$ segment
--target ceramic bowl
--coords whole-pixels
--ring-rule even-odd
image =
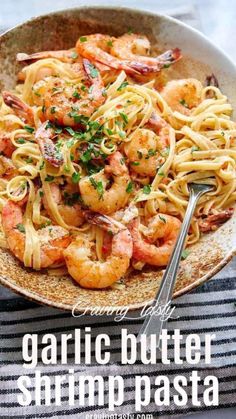
[[[16,80],[16,75],[20,68],[15,59],[17,52],[31,53],[44,50],[63,49],[73,47],[79,36],[95,32],[108,33],[115,36],[123,34],[130,29],[147,35],[160,51],[170,48],[177,47],[181,48],[184,58],[168,70],[173,77],[195,77],[204,82],[206,76],[213,72],[218,78],[221,89],[228,97],[234,108],[236,107],[236,67],[228,57],[201,34],[182,23],[169,17],[125,8],[89,7],[83,7],[57,12],[36,18],[14,28],[0,37],[0,87],[10,89],[14,87]],[[49,276],[45,273],[25,269],[8,251],[0,250],[0,280],[3,285],[24,296],[39,303],[66,310],[70,310],[79,301],[77,308],[81,310],[85,307],[92,308],[98,306],[127,306],[131,309],[137,309],[149,303],[154,297],[158,288],[163,272],[154,268],[149,269],[142,273],[136,273],[132,275],[121,289],[109,289],[96,291],[83,289],[74,283],[70,277],[63,277]],[[175,288],[174,296],[178,296],[191,290],[210,278],[226,264],[232,257],[236,248],[236,217],[234,217],[213,233],[205,235],[196,245],[192,246],[190,255],[182,262]]]

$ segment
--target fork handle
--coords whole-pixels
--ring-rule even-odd
[[[176,244],[168,264],[165,272],[159,289],[156,297],[153,304],[154,312],[156,308],[166,305],[171,299],[176,278],[186,238],[189,228],[193,214],[197,204],[198,200],[202,194],[200,191],[196,192],[190,189],[190,198],[182,225],[177,239]],[[152,334],[157,334],[157,347],[159,347],[160,337],[161,332],[163,327],[164,320],[161,319],[161,316],[151,315],[150,313],[146,318],[139,332],[137,339],[140,341],[141,334],[145,334],[148,338]]]

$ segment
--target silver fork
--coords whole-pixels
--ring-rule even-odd
[[[172,298],[173,290],[177,275],[182,253],[192,217],[198,201],[201,196],[208,192],[212,191],[215,188],[211,185],[193,183],[189,183],[190,196],[189,201],[181,229],[179,234],[173,251],[166,269],[159,289],[153,303],[153,310],[155,313],[155,308],[167,306],[165,305],[170,302]],[[165,320],[160,316],[153,315],[149,314],[146,318],[138,334],[137,339],[139,341],[142,334],[145,334],[149,339],[151,334],[156,334],[157,336],[156,343],[157,341],[157,347],[159,347],[161,333]]]

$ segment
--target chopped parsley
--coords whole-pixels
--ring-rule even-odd
[[[186,249],[182,251],[181,257],[183,260],[187,258],[189,256],[190,252],[188,249]]]
[[[92,150],[88,148],[80,157],[80,159],[84,164],[85,162],[85,164],[89,162],[92,158],[91,152]]]
[[[148,156],[150,157],[156,155],[156,151],[152,149],[149,149],[148,152]]]
[[[166,224],[166,219],[160,215],[159,216],[160,220]]]
[[[142,152],[138,150],[137,153],[139,159],[142,159],[143,155],[143,153]]]
[[[54,106],[53,105],[50,109],[51,114],[54,114],[56,111],[56,107]]]
[[[73,128],[70,127],[66,127],[65,130],[72,136],[76,135],[75,134],[75,130],[74,132]]]
[[[24,128],[27,132],[32,133],[34,132],[34,128],[27,125],[25,125]]]
[[[25,233],[25,228],[23,224],[21,223],[20,223],[16,225],[16,227],[21,233]]]
[[[52,182],[54,180],[54,176],[48,175],[45,177],[45,181],[48,182]]]
[[[80,43],[81,41],[82,43],[87,41],[87,37],[83,36],[82,36],[78,39],[80,39]]]
[[[81,175],[80,177],[80,173],[76,172],[75,171],[72,175],[72,182],[75,184],[79,182]]]
[[[32,163],[33,161],[32,157],[28,157],[26,160],[26,163]]]
[[[62,132],[62,128],[60,127],[55,127],[55,129],[54,129],[56,134],[61,134]]]
[[[53,124],[49,121],[48,121],[45,127],[45,129],[48,129],[53,128]]]
[[[76,91],[74,91],[72,95],[74,97],[78,99],[82,98],[81,97],[81,95]]]
[[[171,64],[165,64],[164,63],[163,68],[169,68]]]
[[[127,193],[131,193],[133,190],[133,185],[132,181],[129,181],[127,187],[126,186],[126,191]]]
[[[26,143],[26,140],[23,138],[18,138],[17,141],[17,143],[22,144]]]
[[[107,46],[112,47],[113,45],[112,39],[111,41],[110,39],[107,43]]]
[[[39,170],[42,170],[44,168],[45,164],[45,163],[43,160],[40,166],[39,165]]]
[[[182,100],[179,100],[179,103],[185,107],[188,108],[188,105],[184,99],[180,99]]]
[[[136,166],[140,165],[140,162],[136,161],[132,162],[131,161],[131,165]]]
[[[100,181],[97,182],[93,177],[89,177],[90,182],[94,188],[98,192],[99,198],[100,200],[103,196],[104,190],[103,185],[104,184]]]
[[[44,193],[41,189],[39,192],[39,196],[42,197],[44,196]]]
[[[119,113],[119,114],[122,118],[126,125],[128,124],[128,118],[127,114],[126,114],[122,112]]]
[[[117,91],[121,91],[124,87],[125,88],[129,83],[126,81],[122,82],[121,84],[117,89]]]
[[[42,107],[42,113],[45,113],[46,111],[46,106],[44,104]]]
[[[143,193],[148,195],[149,193],[150,195],[151,189],[151,185],[144,185],[143,189]]]
[[[52,224],[51,220],[48,220],[44,223],[40,224],[39,229],[42,229],[47,227]]]

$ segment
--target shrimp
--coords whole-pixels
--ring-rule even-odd
[[[7,179],[11,179],[19,174],[16,166],[13,163],[11,159],[4,156],[0,156],[0,176],[5,178]]]
[[[76,84],[57,77],[48,77],[43,80],[37,85],[37,89],[33,89],[37,91],[37,97],[33,97],[36,104],[41,104],[43,97],[43,117],[53,123],[66,126],[76,127],[81,124],[82,117],[90,117],[94,110],[103,104],[105,100],[104,91],[104,85],[99,72],[87,59],[83,59],[83,65],[85,73],[86,73],[89,86],[84,89],[84,84]]]
[[[17,54],[17,61],[22,62],[33,61],[37,61],[43,59],[47,59],[49,58],[56,59],[67,64],[71,64],[71,68],[77,75],[82,77],[84,72],[82,63],[82,59],[77,53],[75,49],[52,51],[47,51],[37,52],[32,54],[20,53]],[[43,67],[38,70],[37,76],[37,80],[40,80],[48,76],[52,76],[54,72],[53,68],[47,67]],[[98,62],[95,62],[96,66],[101,73],[111,70],[109,69],[111,68]],[[24,71],[19,73],[21,81],[25,80]]]
[[[15,147],[12,143],[10,136],[6,133],[0,133],[0,155],[3,155],[9,158],[11,157],[13,152],[14,152],[15,148]]]
[[[64,50],[46,51],[42,51],[30,54],[24,53],[18,53],[16,57],[17,61],[19,62],[32,61],[36,61],[41,59],[54,58],[59,60],[65,63],[71,63],[75,61],[78,57],[76,53],[75,49],[67,49],[69,50]]]
[[[158,57],[152,57],[138,56],[129,52],[129,59],[125,59],[122,55],[124,49],[127,42],[127,38],[131,36],[127,33],[122,37],[116,39],[107,35],[99,34],[94,34],[79,38],[76,44],[76,49],[80,55],[93,61],[97,61],[116,70],[124,70],[128,73],[135,75],[136,74],[146,74],[154,72],[159,72],[164,66],[176,61],[181,58],[180,50],[178,49],[168,51]],[[134,34],[130,40],[128,46],[132,48],[134,44]],[[118,54],[120,50],[120,43],[122,46],[121,53],[118,58],[111,53]],[[115,43],[115,48],[113,47],[113,43]],[[127,58],[127,53],[124,54]]]
[[[229,208],[229,209],[222,211],[217,214],[210,215],[204,218],[203,218],[199,221],[199,225],[200,231],[205,233],[207,232],[214,231],[221,225],[227,221],[231,218],[234,212],[234,208]]]
[[[85,235],[77,236],[75,241],[70,244],[64,252],[65,259],[68,270],[73,279],[80,284],[83,288],[98,289],[105,288],[111,285],[125,274],[129,266],[130,260],[132,256],[133,247],[132,240],[129,230],[122,224],[114,221],[112,218],[97,214],[93,214],[89,212],[86,216],[89,222],[98,226],[112,234],[111,250],[106,260],[101,262],[93,259],[92,254],[91,243]]]
[[[158,214],[150,219],[147,227],[142,226],[142,230],[147,240],[143,238],[139,229],[140,225],[138,217],[131,221],[128,227],[131,233],[133,241],[133,256],[136,260],[156,266],[166,266],[175,244],[180,228],[181,224],[180,220],[172,216],[164,214]],[[159,245],[154,244],[160,239],[163,243]]]
[[[161,94],[164,99],[173,111],[179,112],[185,115],[189,115],[191,112],[191,110],[199,105],[201,100],[201,96],[202,84],[198,80],[191,78],[188,79],[172,80],[168,82],[164,88],[162,89]]]
[[[50,186],[52,196],[55,203],[57,204],[59,213],[67,225],[78,227],[84,222],[84,218],[82,210],[80,205],[76,203],[72,205],[67,205],[63,201],[62,195],[59,186],[55,183],[51,183]],[[50,216],[53,218],[53,214],[51,212],[50,207],[47,200],[47,197],[44,193],[43,199],[43,203],[44,207]]]
[[[125,144],[124,150],[128,158],[131,165],[133,171],[143,176],[148,176],[155,177],[157,170],[164,162],[168,152],[168,148],[169,143],[168,139],[169,129],[166,123],[165,127],[155,131],[159,132],[159,138],[155,133],[149,129],[138,129],[133,136],[131,141]]]
[[[25,236],[23,222],[23,211],[21,205],[9,200],[2,209],[2,224],[4,233],[5,233],[8,245],[13,254],[22,262],[24,262],[25,240]],[[59,226],[48,226],[37,231],[41,243],[40,252],[41,268],[45,268],[57,263],[60,263],[64,261],[63,250],[71,243],[71,239],[67,230]]]
[[[80,180],[79,185],[80,190],[83,202],[89,209],[104,214],[111,214],[124,207],[129,200],[130,194],[127,190],[130,180],[128,169],[124,162],[124,159],[121,153],[117,151],[108,157],[109,163],[104,169],[94,175],[85,177]],[[110,177],[113,177],[113,183],[110,187],[109,182]]]
[[[111,54],[120,59],[128,61],[128,65],[137,71],[142,74],[159,72],[163,67],[168,66],[177,61],[181,58],[181,54],[178,48],[171,50],[169,50],[162,54],[156,57],[150,57],[150,43],[146,36],[141,35],[137,34],[129,34],[127,33],[122,36],[116,39],[112,43]]]
[[[32,108],[18,97],[10,92],[6,91],[3,91],[2,94],[3,99],[6,105],[10,107],[18,117],[19,117],[28,124],[33,125],[34,125],[34,114]]]
[[[49,121],[46,121],[38,128],[35,134],[35,138],[39,146],[39,148],[44,159],[53,166],[57,167],[61,166],[64,162],[63,155],[57,149],[55,145],[52,140],[55,135],[53,129],[49,126],[48,125]]]

